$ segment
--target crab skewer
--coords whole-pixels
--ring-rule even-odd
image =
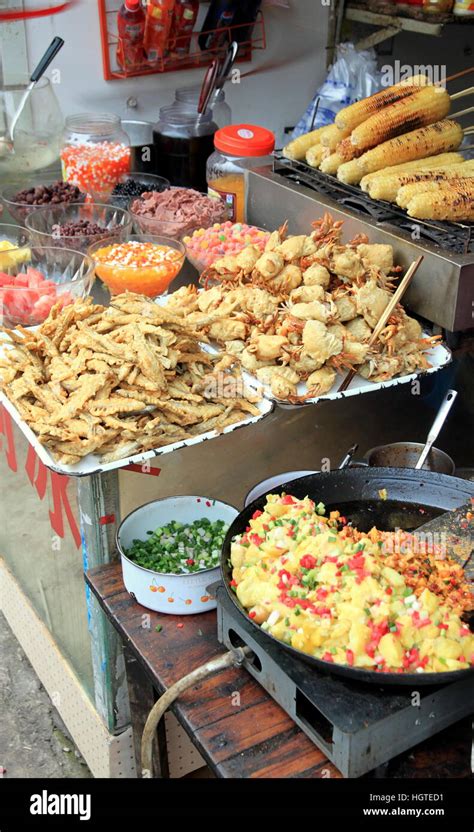
[[[373,332],[369,341],[369,348],[375,344],[386,325],[396,306],[400,301],[411,282],[423,259],[423,255],[420,255],[410,266],[380,318]],[[353,379],[356,374],[356,370],[350,370],[338,389],[338,392],[343,392],[348,388]]]

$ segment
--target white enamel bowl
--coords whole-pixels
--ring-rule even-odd
[[[303,470],[299,471],[288,471],[265,479],[256,484],[247,494],[244,501],[244,507],[246,507],[252,502],[265,493],[277,490],[280,485],[302,477],[314,474],[320,472],[312,470]]]
[[[147,531],[164,526],[173,521],[189,524],[196,520],[207,518],[211,521],[221,520],[230,525],[238,514],[238,510],[227,503],[200,496],[176,496],[153,501],[142,506],[130,513],[121,523],[117,532],[117,546],[120,553],[125,587],[138,603],[152,610],[162,613],[184,615],[208,611],[216,608],[216,601],[207,593],[207,588],[220,578],[220,566],[188,574],[177,575],[161,573],[141,567],[129,559],[125,553],[136,539],[147,540]]]

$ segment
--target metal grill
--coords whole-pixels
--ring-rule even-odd
[[[416,227],[420,240],[427,240],[444,251],[466,255],[474,252],[474,224],[420,220],[411,218],[401,209],[391,203],[373,200],[370,196],[359,188],[340,182],[336,177],[325,174],[311,167],[304,162],[287,159],[279,150],[274,153],[274,172],[294,183],[305,186],[332,199],[339,204],[364,217],[370,218],[377,222],[387,223],[395,229],[400,229],[411,234]]]

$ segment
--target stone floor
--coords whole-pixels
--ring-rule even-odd
[[[0,612],[0,774],[9,778],[88,778],[92,776],[87,766],[76,749],[48,695],[4,618]]]

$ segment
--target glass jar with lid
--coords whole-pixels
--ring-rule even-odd
[[[129,137],[122,127],[120,118],[113,114],[82,113],[66,117],[61,158],[64,179],[80,188],[84,192],[89,194],[99,201],[106,200],[121,177],[130,170],[131,151]]]
[[[153,134],[155,153],[155,172],[169,180],[172,185],[190,187],[202,192],[207,190],[206,175],[206,163],[214,148],[214,136],[218,128],[213,120],[212,113],[209,109],[199,116],[196,110],[180,102],[160,109],[159,120],[154,127]]]
[[[245,124],[227,126],[219,130],[214,137],[215,152],[209,157],[207,164],[207,175],[208,191],[210,195],[219,196],[226,201],[231,213],[231,219],[236,222],[245,222],[246,185],[245,170],[253,166],[265,164],[270,161],[270,157],[275,145],[275,138],[273,133],[268,129],[253,125]]]
[[[225,99],[225,91],[222,89],[213,93],[209,106],[212,111],[212,118],[219,128],[227,126],[232,123],[232,114],[231,109]],[[197,109],[198,104],[201,91],[201,87],[197,86],[186,87],[178,88],[175,93],[175,97],[176,101]]]

